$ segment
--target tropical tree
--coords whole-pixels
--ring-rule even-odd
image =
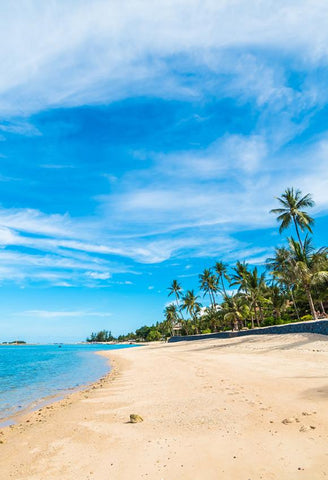
[[[278,283],[284,288],[285,288],[290,295],[293,303],[295,312],[298,320],[300,320],[299,313],[295,299],[293,291],[297,283],[297,279],[295,270],[293,267],[291,255],[291,251],[285,247],[278,247],[275,249],[275,253],[274,257],[268,258],[266,261],[266,265],[271,274]]]
[[[328,273],[326,261],[327,257],[327,247],[323,248],[315,252],[310,238],[306,237],[303,246],[301,244],[291,237],[289,242],[291,253],[291,260],[295,270],[296,275],[300,284],[304,290],[307,297],[312,315],[314,319],[317,319],[317,313],[315,308],[311,291],[312,288],[318,285],[323,284],[328,281]]]
[[[226,264],[221,261],[216,262],[216,263],[214,267],[216,272],[218,276],[219,281],[221,282],[222,290],[222,291],[225,297],[227,294],[225,287],[224,280],[225,279],[229,282],[231,280],[227,273],[227,268]]]
[[[255,318],[258,326],[260,326],[259,316],[261,320],[262,323],[264,319],[262,305],[263,304],[271,302],[265,296],[265,291],[267,287],[265,281],[265,273],[259,274],[256,266],[251,272],[250,270],[245,277],[245,281],[247,294],[249,301],[250,311],[253,309]]]
[[[301,239],[299,230],[303,231],[307,230],[312,233],[311,227],[314,223],[314,219],[308,215],[308,213],[303,209],[315,206],[310,194],[307,194],[302,197],[302,193],[300,190],[292,188],[287,188],[281,197],[276,197],[281,206],[280,208],[272,209],[271,213],[277,214],[277,221],[280,222],[279,233],[288,228],[293,223],[295,227],[298,240],[303,249],[303,244]]]
[[[247,319],[250,313],[249,308],[245,301],[245,295],[235,294],[236,295],[226,296],[224,301],[222,305],[222,310],[224,317],[223,317],[226,322],[229,322],[233,330],[238,330],[243,325],[243,321]]]
[[[204,297],[207,293],[209,295],[211,306],[214,307],[215,305],[215,292],[216,294],[218,288],[217,285],[218,284],[217,277],[213,275],[210,269],[204,269],[203,273],[199,275],[200,287],[204,292]]]
[[[279,286],[279,284],[275,283],[277,284],[271,284],[273,285],[267,287],[267,293],[269,301],[273,311],[273,315],[277,322],[281,317],[282,312],[286,309],[288,301],[286,294]]]
[[[201,307],[201,303],[197,302],[199,297],[194,294],[194,290],[188,290],[182,299],[182,309],[187,311],[190,316],[191,316],[193,320],[197,320],[197,313],[199,313]]]
[[[173,294],[175,295],[175,299],[177,308],[177,310],[181,310],[180,307],[179,301],[182,294],[182,288],[180,284],[179,284],[177,280],[173,280],[171,285],[169,288],[169,292],[168,296],[170,296]],[[182,317],[183,319],[183,316]]]
[[[179,319],[177,306],[175,304],[171,304],[167,306],[166,305],[164,312],[166,324],[166,326],[172,337],[173,335],[173,330],[174,326],[178,323]]]
[[[219,328],[220,330],[221,322],[223,317],[222,315],[221,308],[217,306],[212,307],[211,305],[211,307],[207,307],[201,317],[202,325],[206,327],[204,328],[209,328],[211,332],[216,332]]]
[[[248,277],[249,275],[248,264],[245,262],[236,261],[236,266],[232,268],[232,270],[231,281],[230,286],[238,286],[238,291],[244,291],[247,295],[248,291],[247,289],[248,287]]]

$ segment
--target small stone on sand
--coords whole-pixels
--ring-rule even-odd
[[[139,415],[135,414],[130,414],[130,423],[138,423],[143,422],[143,418]]]

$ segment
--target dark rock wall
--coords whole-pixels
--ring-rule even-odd
[[[171,337],[168,341],[170,343],[184,341],[200,340],[210,338],[231,338],[249,335],[274,334],[301,333],[313,333],[317,334],[328,335],[328,320],[320,320],[316,321],[311,321],[287,324],[239,331],[231,331],[209,334]]]

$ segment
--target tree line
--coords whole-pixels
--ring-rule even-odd
[[[237,261],[235,265],[230,267],[222,261],[218,261],[210,268],[206,268],[199,276],[199,289],[208,300],[209,306],[203,309],[200,300],[200,296],[195,294],[194,290],[188,290],[184,294],[182,287],[177,280],[173,280],[169,290],[169,296],[173,295],[176,300],[164,308],[165,324],[170,328],[172,335],[176,329],[183,334],[206,333],[229,329],[251,328],[326,317],[326,305],[328,298],[328,247],[314,248],[312,239],[314,220],[306,210],[314,206],[314,202],[310,194],[303,196],[299,189],[288,188],[278,199],[279,207],[270,211],[277,216],[280,234],[290,227],[294,228],[296,236],[287,238],[286,246],[275,247],[273,256],[266,261],[262,272],[256,267],[251,267],[244,261]],[[185,311],[188,318],[183,318]]]
[[[168,296],[174,299],[164,308],[164,319],[154,325],[141,327],[133,333],[119,336],[117,340],[142,340],[151,341],[176,334],[187,335],[216,332],[224,330],[260,327],[321,318],[325,318],[328,299],[328,247],[315,248],[312,240],[314,221],[307,210],[315,205],[310,193],[303,196],[300,190],[288,187],[281,196],[276,198],[280,206],[270,211],[277,216],[280,234],[290,227],[294,229],[296,236],[287,237],[284,246],[279,246],[274,249],[273,256],[267,259],[261,269],[250,266],[246,261],[237,261],[235,265],[229,265],[220,259],[198,275],[198,291],[206,301],[207,306],[202,305],[201,296],[192,289],[185,292],[178,280],[174,279],[168,289]]]

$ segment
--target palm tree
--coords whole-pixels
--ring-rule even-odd
[[[238,290],[247,293],[247,278],[249,274],[248,268],[248,264],[245,262],[236,261],[236,266],[232,269],[234,273],[231,276],[231,281],[230,286],[234,286],[238,285],[239,286]]]
[[[260,326],[258,315],[258,313],[260,317],[262,323],[264,319],[262,305],[263,304],[271,302],[265,296],[265,291],[267,288],[265,281],[265,274],[263,273],[259,275],[256,266],[252,271],[248,272],[248,274],[245,278],[245,282],[247,289],[250,306],[250,310],[253,308],[256,321],[258,326]]]
[[[169,288],[169,292],[168,296],[171,296],[173,293],[175,296],[177,309],[180,310],[179,300],[181,296],[182,288],[180,284],[179,284],[177,280],[173,280],[171,285]],[[183,315],[182,318],[183,320]]]
[[[226,296],[224,301],[222,305],[222,311],[224,315],[224,320],[230,323],[234,331],[236,329],[238,330],[243,321],[249,316],[249,308],[245,301],[245,296],[238,294],[234,294],[236,295]]]
[[[222,289],[224,296],[224,297],[228,295],[227,294],[224,283],[224,278],[229,282],[230,282],[230,278],[227,273],[227,266],[221,261],[217,261],[214,267],[220,281],[221,281]]]
[[[173,330],[174,326],[178,323],[179,318],[178,317],[178,310],[176,306],[177,305],[171,304],[167,306],[166,305],[164,312],[165,317],[168,328],[171,333],[172,337],[174,332]]]
[[[312,207],[314,206],[314,202],[312,199],[310,194],[306,194],[303,198],[301,190],[296,189],[294,192],[294,188],[287,188],[281,197],[277,197],[277,199],[281,205],[281,208],[273,209],[270,212],[278,215],[277,221],[281,223],[279,230],[280,234],[284,230],[289,227],[292,222],[294,223],[299,243],[303,249],[302,241],[300,235],[299,229],[302,231],[307,230],[312,233],[311,225],[314,223],[314,219],[307,214],[307,212],[301,209]]]
[[[200,284],[200,288],[204,291],[204,297],[207,293],[209,295],[211,306],[214,307],[215,305],[215,296],[214,296],[217,291],[217,280],[216,276],[212,274],[210,269],[204,269],[203,273],[199,275]]]
[[[260,324],[258,316],[260,316],[261,321],[263,321],[263,317],[262,304],[268,302],[264,295],[266,287],[265,279],[265,275],[263,272],[260,276],[256,267],[251,271],[248,268],[247,263],[237,261],[236,265],[233,269],[233,274],[231,277],[232,281],[231,286],[239,285],[238,291],[243,292],[248,301],[250,311],[252,328],[254,328],[254,316],[258,327]]]
[[[187,310],[187,311],[191,317],[195,320],[197,314],[200,310],[201,306],[201,304],[197,301],[199,297],[194,294],[194,290],[188,290],[182,300],[183,301],[182,308],[183,309]]]
[[[281,286],[285,288],[290,295],[293,303],[295,312],[298,320],[300,320],[299,313],[295,299],[293,291],[296,285],[297,281],[296,275],[292,263],[291,254],[290,250],[284,247],[277,247],[275,250],[275,256],[267,259],[266,264],[267,268],[276,280]]]
[[[312,316],[316,320],[317,316],[311,292],[311,288],[324,283],[328,281],[328,273],[326,261],[327,255],[327,247],[323,248],[315,252],[310,239],[306,236],[303,247],[291,237],[289,241],[291,253],[291,258],[295,271],[297,277],[300,284],[303,288],[306,294],[309,304]]]
[[[267,287],[267,292],[271,306],[272,304],[273,314],[274,317],[277,321],[281,317],[281,313],[286,309],[288,301],[286,296],[286,292],[282,291],[278,284],[273,283],[271,286]]]

